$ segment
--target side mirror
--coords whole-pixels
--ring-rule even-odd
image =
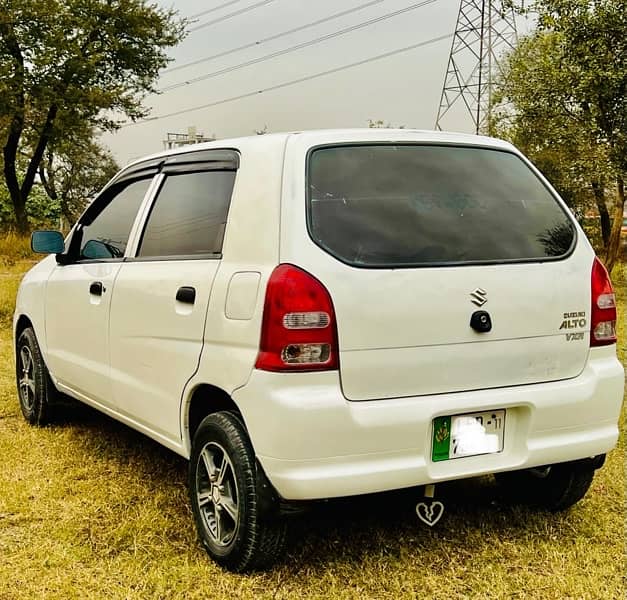
[[[34,252],[45,254],[56,254],[64,252],[64,239],[61,233],[57,231],[46,231],[42,230],[33,232],[31,236],[31,247]]]

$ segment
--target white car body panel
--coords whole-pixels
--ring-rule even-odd
[[[92,264],[74,264],[61,267],[55,265],[47,282],[45,311],[46,319],[45,336],[47,343],[47,366],[58,383],[107,406],[114,406],[109,359],[109,313],[114,282],[122,263],[96,263]],[[89,292],[90,283],[100,280],[106,290],[100,297]]]
[[[249,385],[233,394],[244,415],[259,460],[282,497],[301,500],[375,492],[578,459],[607,452],[616,445],[623,386],[623,371],[615,356],[613,348],[594,348],[583,372],[573,379],[540,384],[475,391],[363,402],[348,402],[341,393],[337,372],[302,374],[307,388],[300,382],[291,386],[278,374],[255,371]],[[504,452],[439,462],[431,462],[432,421],[437,416],[506,408]]]
[[[142,261],[60,266],[49,256],[25,275],[18,297],[14,325],[24,316],[32,323],[51,374],[60,389],[144,433],[183,456],[190,456],[189,404],[199,386],[212,386],[231,397],[241,412],[259,461],[273,486],[285,499],[311,499],[373,492],[583,458],[608,452],[616,443],[624,377],[613,346],[589,349],[589,326],[581,339],[567,343],[559,327],[565,312],[589,311],[592,249],[576,223],[577,245],[571,257],[552,262],[446,268],[359,270],[339,262],[312,242],[307,232],[305,214],[305,158],[310,147],[350,141],[431,142],[478,145],[517,152],[506,143],[481,137],[406,130],[346,130],[260,136],[202,144],[192,149],[236,149],[241,158],[231,202],[221,260]],[[288,261],[312,273],[328,287],[335,306],[340,340],[340,371],[313,373],[270,373],[256,370],[266,286],[274,267]],[[432,463],[431,459],[432,422],[436,416],[506,408],[505,446],[502,453]],[[59,273],[76,284],[92,274],[111,283],[104,302],[111,302],[111,321],[94,323],[91,299],[82,287],[67,295],[60,287]],[[487,290],[495,329],[480,341],[468,327],[469,294],[478,286]],[[134,257],[156,187],[154,183],[137,215],[125,256]],[[173,300],[177,288],[186,285],[195,286],[199,301],[191,311]],[[191,151],[189,147],[161,156]]]
[[[45,332],[45,296],[48,278],[56,265],[55,257],[51,255],[46,257],[30,269],[24,276],[20,284],[16,298],[16,308],[14,313],[13,326],[14,334],[19,317],[27,317],[38,334],[38,341],[42,355],[48,364],[47,342],[45,334],[40,332]]]
[[[198,369],[185,388],[180,406],[181,439],[189,456],[191,445],[188,424],[189,401],[198,386],[208,384],[216,387],[230,395],[249,380],[257,356],[263,309],[265,285],[279,259],[279,242],[280,208],[285,143],[287,135],[267,135],[262,145],[255,138],[235,141],[227,146],[237,149],[241,157],[241,167],[237,174],[223,246],[223,255],[213,286],[208,309],[203,348]],[[242,305],[249,306],[254,303],[253,313],[250,319],[235,319],[227,317],[227,306]],[[231,286],[233,278],[251,272],[251,264],[259,275],[258,285]]]
[[[213,282],[220,262],[210,259],[182,261],[141,261],[123,263],[112,296],[110,330],[111,334],[110,353],[112,395],[116,410],[150,428],[175,442],[180,442],[179,401],[183,388],[196,371],[202,350],[205,319]],[[177,289],[187,286],[195,287],[196,292],[194,305],[176,301]]]

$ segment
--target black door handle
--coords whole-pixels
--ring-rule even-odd
[[[97,282],[92,282],[89,289],[90,294],[100,296],[107,290],[105,289],[101,281],[95,281]]]
[[[184,286],[179,288],[176,294],[176,300],[183,303],[194,304],[195,301],[196,291],[194,287]]]

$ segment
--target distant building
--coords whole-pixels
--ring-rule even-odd
[[[164,149],[169,150],[178,148],[184,146],[206,142],[215,141],[216,137],[215,134],[209,137],[204,136],[204,134],[196,132],[196,128],[194,126],[190,126],[187,133],[172,133],[168,132],[166,135],[166,139],[163,140]]]

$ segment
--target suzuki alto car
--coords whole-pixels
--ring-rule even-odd
[[[17,382],[22,413],[31,424],[45,424],[60,393],[73,397],[138,430],[189,460],[189,496],[200,539],[209,554],[221,565],[237,572],[262,567],[273,561],[285,544],[286,513],[292,503],[408,488],[492,473],[517,498],[551,510],[565,509],[583,497],[608,451],[616,445],[624,382],[623,369],[616,356],[615,301],[609,276],[563,201],[533,165],[510,144],[485,137],[406,130],[340,130],[269,135],[218,141],[150,156],[125,167],[92,202],[64,241],[58,232],[35,232],[33,250],[50,254],[23,278],[14,319]]]

